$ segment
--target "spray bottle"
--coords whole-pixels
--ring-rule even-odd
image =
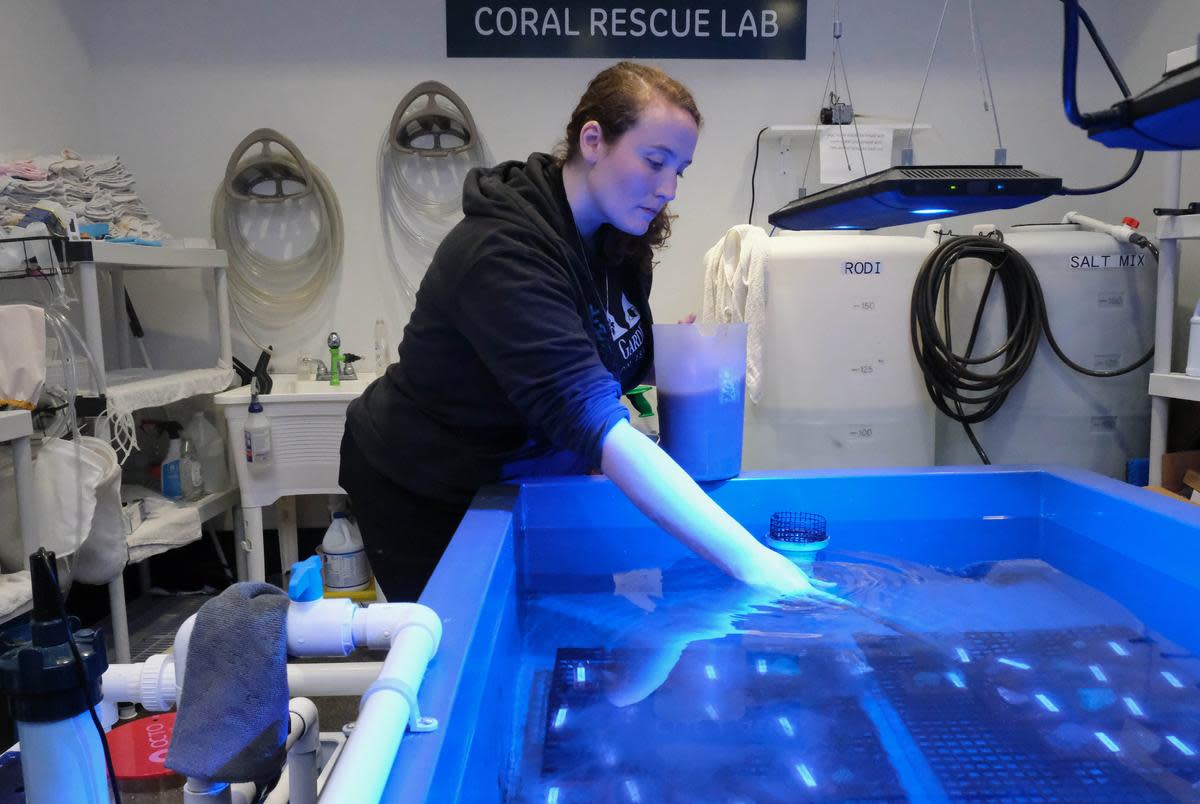
[[[161,492],[163,496],[173,500],[183,499],[182,470],[182,461],[181,426],[175,422],[167,422],[164,426],[169,435],[169,444],[167,452],[161,466]]]
[[[258,384],[256,379],[251,382],[251,401],[249,407],[249,414],[244,424],[245,460],[251,472],[256,474],[266,470],[272,460],[270,422],[258,398]]]

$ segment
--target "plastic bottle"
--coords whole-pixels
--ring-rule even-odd
[[[183,499],[190,501],[197,500],[204,496],[205,492],[203,468],[193,441],[185,435],[182,440],[182,447],[180,463],[180,481]]]
[[[259,400],[256,392],[252,391],[249,412],[244,424],[245,459],[251,473],[259,473],[266,470],[272,462],[272,453],[270,423]]]
[[[364,589],[368,586],[370,578],[370,567],[358,528],[350,522],[346,513],[339,510],[333,514],[333,519],[325,534],[321,547],[324,555],[323,568],[324,584],[328,591],[355,591]]]
[[[198,458],[201,465],[205,492],[210,494],[223,491],[229,488],[230,484],[223,440],[218,430],[201,411],[196,411],[184,431],[185,437],[192,441]]]
[[[170,499],[177,500],[183,498],[181,471],[182,446],[180,436],[180,429],[177,423],[171,422],[166,425],[170,437],[168,449],[161,468],[161,494]]]
[[[377,319],[374,328],[374,364],[376,377],[381,376],[385,373],[391,361],[390,347],[388,340],[386,325],[383,319]]]

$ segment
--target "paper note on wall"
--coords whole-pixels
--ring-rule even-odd
[[[830,125],[820,127],[820,181],[824,184],[839,184],[891,167],[893,131],[891,127],[863,125]]]

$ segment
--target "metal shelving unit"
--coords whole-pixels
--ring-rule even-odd
[[[1200,401],[1200,378],[1171,370],[1174,316],[1177,296],[1181,241],[1200,239],[1200,215],[1160,216],[1157,225],[1157,236],[1160,242],[1155,332],[1155,353],[1153,369],[1149,382],[1149,392],[1152,396],[1149,479],[1152,486],[1162,485],[1162,457],[1166,449],[1169,418],[1169,404],[1172,399]],[[1164,207],[1178,209],[1181,202],[1182,153],[1174,152],[1167,155],[1164,184]]]

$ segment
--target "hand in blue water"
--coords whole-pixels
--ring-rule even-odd
[[[828,589],[834,585],[810,578],[788,557],[762,545],[758,550],[746,555],[744,564],[736,568],[738,579],[758,590],[780,596],[814,595],[822,589]]]
[[[764,548],[777,559],[762,560],[758,568],[763,571],[759,583],[753,584],[746,578],[739,582],[721,576],[709,565],[688,562],[678,571],[671,570],[669,580],[670,594],[664,594],[662,571],[641,570],[614,575],[614,592],[647,613],[627,625],[610,652],[612,663],[606,686],[607,699],[614,705],[625,706],[642,701],[663,685],[688,647],[695,642],[719,639],[739,631],[737,623],[746,616],[777,605],[781,597],[788,596],[792,606],[804,599],[835,603],[844,608],[849,604],[827,591],[835,586],[804,573],[786,557]],[[782,586],[796,591],[780,592]]]

